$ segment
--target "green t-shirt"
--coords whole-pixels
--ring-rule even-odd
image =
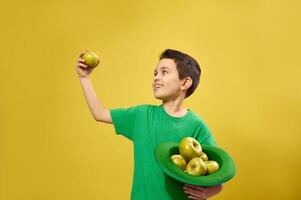
[[[167,176],[161,169],[155,157],[154,150],[157,145],[164,142],[175,142],[179,143],[181,139],[189,136],[195,138],[202,144],[212,145],[217,146],[217,145],[208,127],[203,120],[189,109],[185,116],[181,117],[175,117],[168,114],[162,105],[152,105],[147,104],[143,105],[139,105],[127,108],[121,108],[109,109],[116,134],[121,134],[133,142],[134,146],[134,174],[131,195],[131,200],[168,200],[181,199],[185,196],[187,197],[183,190],[183,184]]]

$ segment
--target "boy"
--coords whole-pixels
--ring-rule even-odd
[[[152,84],[153,88],[154,97],[161,100],[162,104],[160,106],[147,104],[134,106],[127,108],[107,109],[103,107],[94,90],[91,82],[88,77],[94,68],[88,68],[82,59],[83,51],[79,56],[78,62],[76,68],[89,108],[95,120],[101,122],[113,124],[115,129],[116,134],[121,134],[132,141],[134,145],[134,174],[131,195],[131,199],[140,200],[146,200],[150,199],[159,200],[184,199],[206,199],[218,193],[222,190],[222,185],[210,187],[202,187],[185,184],[180,183],[166,175],[161,169],[155,158],[154,150],[157,145],[163,142],[175,142],[179,143],[182,138],[189,136],[196,138],[201,144],[216,145],[210,130],[201,118],[191,111],[183,106],[184,99],[190,96],[198,86],[201,70],[196,60],[190,56],[177,50],[167,49],[160,55],[159,62],[156,67]]]

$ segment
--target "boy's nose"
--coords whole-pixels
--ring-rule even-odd
[[[158,74],[154,76],[154,81],[161,79],[160,78],[160,76]]]

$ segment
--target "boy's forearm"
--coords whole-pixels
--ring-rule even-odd
[[[85,77],[86,78],[80,78],[81,85],[84,92],[87,103],[92,114],[95,120],[99,119],[100,115],[101,115],[104,108],[99,99],[97,96],[91,81],[89,78]]]

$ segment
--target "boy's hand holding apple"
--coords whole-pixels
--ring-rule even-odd
[[[78,59],[76,67],[76,70],[80,78],[85,78],[89,76],[89,75],[99,63],[99,56],[95,53],[91,51],[87,50],[86,51],[82,51],[79,56]]]

